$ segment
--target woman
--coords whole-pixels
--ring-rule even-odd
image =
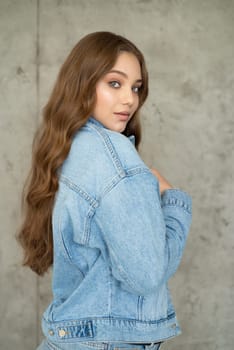
[[[35,138],[31,173],[24,192],[25,204],[25,217],[19,236],[25,254],[24,263],[39,275],[43,275],[53,263],[53,300],[43,315],[42,324],[45,339],[38,349],[84,350],[96,348],[100,350],[122,348],[139,349],[159,349],[161,343],[179,334],[180,330],[167,286],[168,279],[174,274],[180,262],[191,220],[191,199],[185,192],[175,189],[162,177],[156,169],[150,170],[141,159],[137,151],[141,136],[140,122],[138,113],[148,94],[148,78],[143,55],[131,42],[121,36],[106,32],[96,32],[86,36],[74,47],[62,67],[51,96],[44,110],[44,118]]]

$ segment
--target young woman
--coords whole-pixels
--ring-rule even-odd
[[[42,324],[45,339],[38,349],[84,350],[97,349],[102,350],[122,348],[156,350],[166,340],[179,334],[180,330],[167,286],[167,282],[177,269],[180,262],[191,220],[191,200],[188,194],[172,187],[156,169],[150,170],[137,153],[141,137],[141,131],[138,113],[147,96],[148,90],[148,78],[143,55],[129,40],[108,32],[97,32],[85,36],[72,50],[61,69],[50,98],[44,110],[44,119],[35,137],[33,153],[32,169],[24,192],[25,216],[19,237],[25,253],[24,263],[39,275],[43,275],[53,263],[53,300],[43,315]]]

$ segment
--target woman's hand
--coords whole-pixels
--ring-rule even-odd
[[[156,176],[159,182],[160,190],[161,195],[165,190],[170,189],[172,189],[173,188],[171,184],[154,168],[152,168],[150,169],[153,174],[154,175]]]

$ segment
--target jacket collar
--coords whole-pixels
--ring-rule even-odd
[[[88,120],[90,122],[102,128],[103,128],[107,129],[103,124],[94,118],[95,117],[90,116]],[[135,136],[133,134],[129,136],[127,136],[128,138],[135,147]]]

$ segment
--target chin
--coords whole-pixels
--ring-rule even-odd
[[[116,128],[112,130],[118,132],[120,133],[124,132],[124,131],[126,127],[121,127],[123,128]]]
[[[123,124],[123,123],[119,125],[115,125],[117,126],[113,127],[112,131],[113,129],[114,131],[122,133],[126,128],[126,123]]]

